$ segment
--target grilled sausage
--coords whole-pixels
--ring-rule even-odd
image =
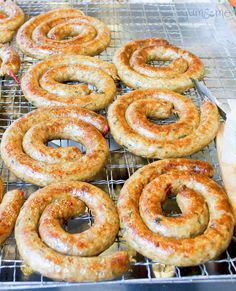
[[[20,81],[16,75],[19,71],[21,62],[19,55],[15,50],[15,49],[7,45],[4,45],[0,46],[0,57],[2,61],[0,69],[0,76],[10,75],[19,85]]]
[[[9,1],[4,1],[0,0],[0,11],[4,13],[7,16],[1,19],[0,20],[0,43],[5,43],[11,41],[17,29],[24,23],[24,19],[25,19],[24,13],[20,7],[16,5],[16,3]]]
[[[0,208],[0,244],[1,244],[9,237],[12,232],[14,228],[17,217],[20,211],[20,209],[24,202],[24,194],[22,191],[18,190],[14,190],[7,192],[3,197],[3,182],[1,178],[0,179],[0,203],[1,201]]]
[[[200,108],[202,114],[199,114],[198,110],[192,100],[184,96],[174,92],[166,90],[148,89],[136,90],[128,93],[118,98],[115,102],[111,104],[108,110],[108,120],[111,132],[117,143],[127,148],[130,152],[144,157],[161,158],[183,157],[198,151],[210,143],[216,136],[219,125],[219,116],[217,108],[212,102],[204,101]],[[147,117],[162,119],[169,117],[173,114],[179,115],[179,120],[170,124],[156,124],[150,121]]]
[[[50,185],[33,193],[26,202],[20,213],[16,226],[15,235],[18,249],[24,261],[34,270],[53,279],[69,281],[95,281],[108,280],[120,276],[127,270],[129,262],[128,254],[122,251],[114,253],[108,256],[95,256],[103,251],[113,243],[119,229],[119,220],[117,211],[112,201],[107,194],[95,186],[81,182],[69,182]],[[90,208],[95,217],[94,225],[86,231],[78,234],[71,234],[67,233],[60,227],[60,219],[67,219],[71,216],[78,215],[83,209],[82,201]],[[39,225],[40,237],[38,233],[38,223]]]
[[[135,89],[142,88],[146,88],[167,89],[179,92],[182,92],[194,86],[190,78],[202,79],[204,75],[204,67],[200,59],[193,54],[183,49],[170,45],[165,39],[152,38],[148,39],[131,41],[119,49],[114,56],[113,61],[117,68],[120,79],[127,85]],[[171,61],[171,63],[165,67],[154,67],[146,63],[154,60],[159,61]]]
[[[1,148],[1,154],[4,161],[11,171],[18,177],[24,180],[37,185],[43,186],[60,181],[85,180],[89,180],[101,170],[105,164],[109,153],[108,147],[102,134],[106,134],[108,130],[106,119],[102,116],[91,111],[77,107],[50,107],[38,109],[27,114],[14,122],[5,132],[2,139]],[[70,139],[82,143],[86,148],[86,153],[83,155],[77,147],[55,148],[48,147],[44,144],[49,140],[57,139],[59,138]]]
[[[83,15],[85,14],[78,9],[66,8],[62,8],[53,10],[34,17],[27,21],[18,31],[16,40],[19,47],[24,53],[38,59],[43,59],[48,57],[49,55],[59,53],[65,54],[96,55],[102,52],[110,44],[110,29],[102,22],[95,18]],[[68,39],[64,38],[71,37]]]
[[[63,55],[55,55],[32,66],[22,78],[22,89],[26,98],[38,107],[45,106],[60,106],[74,105],[86,108],[92,110],[99,110],[105,108],[114,98],[116,91],[116,86],[113,80],[116,78],[116,69],[114,65],[96,58],[86,56],[72,55]],[[75,81],[75,80],[89,83],[95,86],[98,92],[91,91],[86,84],[69,85],[62,83],[66,81]]]
[[[182,159],[166,159],[149,164],[140,169],[129,178],[122,189],[118,201],[118,210],[121,224],[124,230],[124,236],[130,246],[143,255],[164,264],[178,266],[191,266],[200,264],[216,257],[224,251],[228,246],[232,237],[234,225],[234,218],[225,191],[209,177],[214,173],[212,167],[206,162]],[[167,217],[163,214],[161,205],[168,195],[177,195],[182,214],[178,217]]]

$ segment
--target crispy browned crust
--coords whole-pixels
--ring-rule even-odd
[[[24,22],[25,18],[24,13],[20,7],[16,5],[16,3],[9,1],[5,1],[7,2],[0,1],[0,10],[6,14],[7,16],[6,18],[0,19],[0,43],[5,43],[11,41],[14,35],[17,30]]]
[[[119,77],[124,83],[130,87],[138,89],[139,88],[146,88],[167,89],[179,92],[182,92],[194,86],[190,78],[202,79],[204,75],[204,67],[200,59],[193,54],[183,49],[171,45],[164,39],[153,38],[153,39],[136,40],[128,43],[119,49],[114,56],[113,61],[117,68]],[[146,64],[149,61],[154,59],[162,60],[164,61],[169,60],[173,62],[170,65],[166,67],[155,68]]]
[[[24,202],[24,194],[22,191],[18,190],[14,190],[7,192],[3,197],[3,189],[4,191],[3,182],[1,178],[0,179],[0,203],[1,201],[0,208],[0,244],[1,244],[9,237],[12,232],[14,228],[17,217],[20,211],[20,209]]]
[[[181,157],[189,155],[200,150],[211,142],[216,136],[219,125],[219,115],[216,107],[212,102],[204,101],[200,108],[201,113],[199,114],[198,110],[192,100],[184,96],[174,92],[166,90],[149,89],[137,90],[128,93],[120,97],[108,107],[108,120],[111,132],[117,143],[125,147],[131,152],[137,155],[145,157],[161,158],[168,158]],[[175,123],[158,125],[148,120],[148,117],[154,117],[160,119],[166,118],[174,113],[179,116],[179,120]]]
[[[223,142],[224,128],[224,124],[222,123],[218,132],[217,137],[217,150],[219,162],[221,170],[222,178],[223,178],[224,186],[228,195],[230,203],[232,207],[234,215],[235,221],[236,223],[236,166],[235,162],[230,163],[226,163],[222,160]]]
[[[5,132],[2,139],[1,148],[1,154],[4,161],[11,171],[18,177],[24,180],[40,186],[44,186],[55,182],[77,180],[89,180],[101,170],[105,164],[109,153],[108,147],[102,134],[106,134],[108,130],[107,120],[104,117],[91,111],[77,107],[71,107],[51,107],[43,108],[30,112],[14,122]],[[57,139],[59,138],[70,139],[82,143],[86,148],[86,154],[81,154],[77,147],[55,148],[48,147],[44,144],[49,140]]]
[[[19,55],[15,50],[14,48],[7,45],[0,45],[0,58],[2,62],[1,64],[0,71],[0,76],[11,75],[13,72],[13,74],[17,74],[19,72],[21,61]]]
[[[16,40],[19,47],[24,53],[38,59],[43,59],[52,54],[60,53],[65,54],[96,55],[102,52],[110,44],[110,30],[104,23],[97,19],[92,17],[86,16],[79,9],[64,8],[53,10],[34,17],[27,21],[18,31]],[[78,35],[66,40],[62,37],[70,34],[75,30],[81,28]]]
[[[191,266],[200,264],[216,257],[227,248],[231,240],[233,232],[234,222],[232,211],[225,192],[217,183],[210,179],[213,173],[212,167],[206,162],[182,159],[166,159],[149,164],[140,169],[131,176],[126,182],[121,191],[118,202],[118,209],[121,225],[124,231],[124,236],[130,246],[143,255],[164,264],[179,266]],[[182,221],[177,219],[175,222],[176,232],[178,232],[178,225],[183,232],[183,222],[186,231],[176,237],[174,233],[165,235],[165,225],[172,227],[174,218],[169,218],[162,215],[161,207],[153,208],[157,196],[162,194],[164,200],[170,191],[174,194],[190,191],[199,197],[200,201],[195,201],[200,208],[202,196],[207,204],[209,221],[205,226],[204,232],[191,233],[192,237],[187,237],[186,234],[192,226],[193,222],[182,215]],[[145,223],[141,217],[139,208],[142,207],[142,216],[156,214],[155,224],[161,229],[162,223],[164,217],[162,235],[158,230],[155,234]],[[140,199],[145,192],[150,194],[148,199]],[[166,185],[163,179],[167,179],[168,187],[162,188]],[[152,195],[148,192],[152,191]]]
[[[108,256],[95,256],[113,243],[119,229],[119,220],[116,208],[112,201],[107,194],[95,186],[81,182],[68,182],[50,185],[33,193],[26,202],[18,218],[15,231],[15,235],[18,249],[22,258],[33,270],[53,279],[76,282],[109,280],[120,276],[127,271],[129,263],[129,258],[127,253],[122,251],[114,253]],[[82,200],[92,211],[95,218],[95,224],[87,231],[77,234],[72,235],[64,231],[59,224],[61,222],[56,219],[67,218],[76,213],[75,204],[82,203]],[[84,251],[87,249],[89,257],[83,257],[84,253],[73,254],[70,250],[71,244],[77,249]],[[61,250],[63,253],[57,251],[59,246],[59,241],[62,241],[64,245]],[[57,223],[57,226],[52,226],[56,233],[50,233],[50,225]],[[43,226],[40,229],[41,239],[38,233],[38,227],[42,222]],[[49,236],[51,236],[50,241],[50,247],[47,245]],[[54,211],[55,216],[51,216]]]
[[[94,57],[74,55],[63,55],[58,54],[50,57],[32,66],[25,74],[22,79],[22,89],[26,98],[38,107],[45,106],[62,106],[74,105],[86,108],[92,110],[99,110],[105,108],[113,99],[116,93],[116,86],[113,79],[117,78],[116,69],[114,65]],[[98,92],[93,92],[85,85],[67,85],[62,83],[69,80],[85,82],[94,85]]]

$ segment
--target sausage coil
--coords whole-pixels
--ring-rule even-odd
[[[218,111],[215,105],[208,101],[204,101],[200,108],[201,113],[199,114],[198,110],[192,100],[184,96],[174,92],[166,90],[147,89],[145,90],[137,90],[127,93],[119,98],[111,104],[108,110],[108,120],[111,132],[117,143],[127,148],[131,152],[142,157],[164,158],[183,157],[198,151],[210,143],[216,136],[219,125],[219,116]],[[156,124],[147,118],[155,118],[161,120],[172,116],[174,114],[180,118],[176,122],[168,124]]]
[[[59,181],[89,180],[101,170],[105,164],[109,153],[108,147],[102,134],[106,134],[108,130],[108,126],[105,118],[91,111],[77,107],[71,107],[50,107],[38,109],[27,114],[14,122],[5,132],[2,139],[1,148],[1,154],[4,161],[11,171],[18,177],[26,181],[40,186],[44,186]],[[53,148],[44,145],[49,140],[57,139],[59,138],[70,139],[83,144],[87,152],[83,155],[77,147]]]
[[[25,23],[18,31],[16,40],[19,47],[25,54],[38,59],[42,59],[46,58],[50,55],[58,53],[65,54],[70,54],[89,55],[93,56],[101,53],[110,44],[110,29],[102,22],[94,17],[85,16],[83,12],[77,9],[67,8],[62,8],[60,9],[52,10],[32,18]]]
[[[23,12],[22,9],[13,2],[9,1],[4,1],[0,0],[0,10],[1,14],[5,16],[0,19],[0,43],[5,43],[11,41],[16,31],[24,22],[25,17]]]
[[[12,232],[14,228],[17,217],[20,211],[20,209],[24,202],[24,194],[22,191],[18,190],[14,190],[7,192],[3,197],[3,189],[4,191],[3,182],[1,178],[0,179],[0,203],[1,201],[0,208],[0,244],[1,244],[9,237]]]
[[[19,55],[15,50],[15,49],[7,45],[2,45],[4,46],[0,46],[0,56],[2,63],[1,62],[0,72],[0,76],[10,75],[19,85],[20,81],[16,75],[19,71],[21,62]]]
[[[116,78],[116,69],[114,65],[96,58],[86,56],[72,55],[61,55],[59,54],[46,59],[32,66],[22,78],[22,89],[26,98],[38,107],[45,106],[61,106],[74,105],[86,108],[92,110],[99,110],[105,108],[114,98],[116,91],[116,86],[113,80]],[[74,80],[92,84],[97,88],[97,92],[91,91],[86,84],[64,84],[65,81],[76,81]]]
[[[152,38],[150,39],[138,40],[129,42],[117,51],[114,56],[113,61],[117,68],[120,79],[127,85],[133,88],[146,88],[167,89],[179,92],[182,92],[194,86],[190,78],[202,79],[204,75],[204,67],[200,59],[193,54],[185,50],[169,44],[166,40],[157,38]],[[164,67],[154,67],[148,64],[149,61],[170,61],[171,63]]]
[[[229,204],[226,193],[217,183],[210,179],[213,173],[212,167],[206,162],[182,159],[166,159],[149,164],[140,169],[131,176],[126,182],[121,191],[118,202],[118,209],[121,225],[124,231],[124,236],[130,246],[143,255],[164,264],[179,266],[191,266],[200,264],[216,257],[224,251],[228,246],[232,237],[234,225],[232,210]],[[169,217],[164,215],[162,209],[162,204],[169,195],[175,195],[181,211],[180,217]]]
[[[119,230],[119,220],[117,211],[112,201],[107,194],[95,186],[81,182],[68,182],[50,185],[33,193],[26,202],[18,218],[15,231],[17,246],[24,261],[34,270],[39,272],[45,276],[55,279],[67,281],[95,281],[108,280],[120,276],[127,270],[129,262],[129,258],[127,253],[123,251],[116,252],[107,256],[96,256],[112,245]],[[84,212],[84,203],[90,208],[94,216],[94,223],[91,228],[81,233],[75,234],[71,234],[64,231],[61,225],[61,220],[76,216]]]

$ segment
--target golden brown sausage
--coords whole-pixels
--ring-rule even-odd
[[[16,75],[19,71],[21,62],[19,55],[15,50],[15,49],[7,45],[0,45],[0,58],[2,62],[1,64],[0,71],[0,76],[10,75],[19,85],[20,81]]]
[[[7,192],[3,197],[3,182],[1,178],[0,179],[0,203],[1,201],[0,208],[0,244],[1,244],[9,237],[12,232],[14,228],[17,217],[20,211],[20,209],[24,202],[24,192],[23,192],[19,190],[14,190]]]
[[[11,41],[16,31],[24,22],[25,17],[23,12],[22,9],[13,2],[9,1],[5,1],[5,2],[1,0],[0,3],[0,11],[7,16],[1,19],[0,20],[0,43],[5,43]]]
[[[216,107],[212,102],[204,101],[200,108],[201,115],[192,100],[184,96],[174,92],[166,90],[147,89],[145,90],[136,90],[125,94],[112,103],[108,110],[108,120],[111,132],[117,143],[125,147],[132,153],[145,157],[161,158],[180,157],[186,156],[198,151],[210,143],[216,136],[219,125],[219,115]],[[170,124],[155,124],[147,118],[155,118],[161,120],[171,116],[176,113],[180,119]]]
[[[114,65],[96,58],[86,56],[72,55],[63,55],[58,54],[50,57],[36,64],[30,68],[22,78],[22,89],[26,98],[38,107],[45,106],[60,106],[74,105],[86,108],[92,110],[99,110],[105,108],[114,98],[116,91],[116,86],[113,80],[117,78],[116,69]],[[74,80],[88,83],[94,85],[98,92],[89,89],[87,85],[83,84],[69,85],[62,83],[66,81],[76,81]]]
[[[34,270],[39,272],[45,276],[55,279],[67,281],[97,281],[113,279],[120,276],[127,271],[129,260],[128,254],[122,251],[114,253],[108,256],[95,256],[103,251],[113,243],[119,229],[119,220],[117,211],[112,201],[107,194],[95,186],[81,182],[69,182],[50,185],[33,193],[26,202],[18,218],[15,233],[17,245],[21,256],[26,263]],[[93,225],[90,229],[78,234],[70,234],[65,232],[60,225],[60,219],[67,219],[74,215],[78,215],[83,209],[82,201],[91,209],[95,220]],[[38,233],[38,224],[39,225],[40,237]]]
[[[26,54],[38,59],[43,59],[52,54],[60,53],[64,54],[97,55],[107,48],[110,42],[110,30],[104,23],[97,19],[92,17],[86,16],[79,9],[66,8],[62,8],[47,12],[32,18],[25,23],[18,31],[16,41],[21,50]],[[69,40],[65,38],[70,37]]]
[[[117,68],[120,79],[127,85],[133,88],[146,88],[167,89],[179,92],[182,92],[194,86],[190,78],[202,79],[204,75],[204,67],[200,59],[193,54],[183,49],[170,45],[165,39],[152,38],[148,39],[131,41],[119,49],[114,56],[113,61]],[[154,60],[159,61],[171,61],[171,63],[164,67],[153,67],[147,63]]]
[[[229,204],[226,193],[217,183],[210,179],[213,173],[212,167],[206,162],[182,159],[166,159],[149,164],[138,170],[127,180],[121,191],[118,202],[118,209],[121,225],[124,230],[124,236],[130,246],[143,255],[164,264],[179,266],[191,266],[200,264],[216,257],[224,251],[228,246],[232,237],[234,225],[232,210]],[[167,217],[163,214],[161,205],[168,195],[177,195],[182,214],[178,217]],[[194,216],[198,216],[198,221]]]
[[[102,134],[106,134],[108,130],[107,120],[104,117],[91,111],[77,107],[53,107],[42,108],[29,113],[14,122],[5,132],[2,138],[1,147],[1,154],[4,161],[11,171],[18,177],[24,180],[40,186],[44,186],[59,181],[84,180],[89,180],[101,170],[105,164],[109,153],[108,147]],[[86,153],[83,155],[77,147],[54,148],[44,145],[49,140],[57,139],[59,138],[72,140],[82,143],[86,148]]]

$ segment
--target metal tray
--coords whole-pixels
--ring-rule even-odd
[[[104,21],[110,28],[112,32],[112,41],[110,47],[99,57],[110,62],[116,49],[131,39],[154,37],[161,37],[165,38],[175,45],[188,49],[198,55],[203,61],[207,69],[206,84],[216,96],[224,101],[228,98],[236,98],[236,20],[233,8],[225,1],[221,1],[217,4],[213,1],[185,3],[184,1],[168,1],[148,3],[144,1],[136,3],[132,1],[103,1],[94,3],[93,1],[61,1],[17,0],[18,4],[22,7],[28,17],[32,17],[48,10],[68,5],[75,7],[84,11],[87,15],[96,17]],[[181,268],[177,267],[173,268],[173,277],[168,278],[168,272],[162,273],[162,278],[158,278],[161,274],[157,271],[160,265],[136,253],[134,257],[129,270],[123,277],[111,282],[103,282],[96,285],[102,287],[114,285],[125,286],[131,284],[201,282],[229,282],[236,281],[236,243],[234,239],[228,249],[218,258],[205,264],[194,267]],[[87,286],[96,287],[93,283],[80,283],[70,284],[63,282],[56,282],[39,274],[27,272],[17,250],[13,234],[1,248],[0,257],[0,289],[21,288],[32,288],[78,286]],[[111,136],[107,136],[107,141],[110,145],[111,155],[105,169],[91,182],[106,191],[116,203],[121,188],[127,178],[139,168],[152,161],[132,155],[115,143]],[[0,104],[0,138],[7,127],[16,119],[34,109],[25,99],[19,86],[11,79],[7,77],[0,80],[1,95]],[[19,180],[11,173],[7,169],[1,160],[1,174],[4,180],[6,190],[21,187],[27,195],[35,191],[37,187]],[[207,161],[213,164],[215,169],[215,180],[222,184],[216,153],[215,143],[213,142],[207,147],[190,157]],[[65,228],[73,232],[87,228],[93,222],[89,213],[82,217],[70,221]],[[22,65],[20,76],[36,61],[20,53],[22,60]],[[123,249],[128,248],[120,234],[111,250]],[[201,101],[193,88],[185,93],[199,105]],[[130,90],[123,83],[117,83],[119,96]],[[71,144],[66,141],[55,141],[51,146]],[[105,109],[102,114],[106,114]]]

